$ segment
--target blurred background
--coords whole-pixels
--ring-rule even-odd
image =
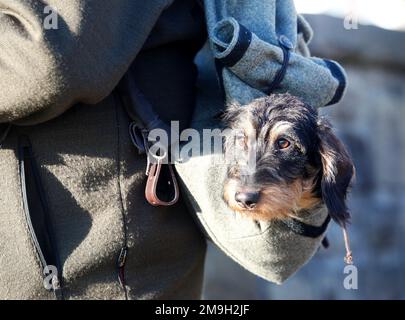
[[[350,229],[351,243],[358,272],[358,290],[347,290],[343,288],[344,247],[340,228],[333,224],[329,226],[328,237],[331,244],[329,249],[320,249],[313,259],[296,274],[280,286],[269,283],[247,272],[212,246],[209,247],[206,265],[204,298],[209,299],[405,299],[405,0],[295,0],[297,11],[304,14],[311,24],[315,32],[311,47],[313,55],[337,60],[346,68],[349,80],[348,91],[343,101],[336,105],[322,109],[321,113],[329,118],[334,125],[337,133],[347,145],[354,159],[357,169],[357,178],[349,202],[353,217]]]

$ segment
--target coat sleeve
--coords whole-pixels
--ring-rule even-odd
[[[16,122],[22,124],[33,124],[45,121],[57,116],[76,103],[95,104],[110,94],[139,51],[162,11],[171,4],[172,0],[143,1],[139,0],[52,0],[46,1],[28,0],[0,0],[0,122]]]

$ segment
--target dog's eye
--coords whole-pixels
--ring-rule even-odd
[[[290,146],[290,142],[287,139],[281,138],[276,141],[278,142],[276,142],[279,149],[285,149],[289,147]]]

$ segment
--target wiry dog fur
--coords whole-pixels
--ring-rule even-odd
[[[230,208],[245,215],[258,220],[280,219],[299,216],[300,210],[309,210],[322,204],[326,205],[332,218],[343,227],[350,217],[346,204],[346,197],[354,172],[353,163],[344,146],[334,134],[329,124],[324,119],[319,119],[317,111],[290,94],[275,94],[255,101],[246,106],[230,106],[224,117],[233,133],[240,131],[240,135],[231,134],[226,137],[225,151],[228,156],[232,153],[237,161],[229,164],[228,174],[224,187],[224,199]],[[250,158],[254,152],[256,162],[254,166],[246,166]]]

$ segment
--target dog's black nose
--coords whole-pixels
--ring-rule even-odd
[[[237,192],[235,195],[235,199],[239,206],[246,209],[254,209],[257,204],[259,200],[260,196],[260,192]]]

